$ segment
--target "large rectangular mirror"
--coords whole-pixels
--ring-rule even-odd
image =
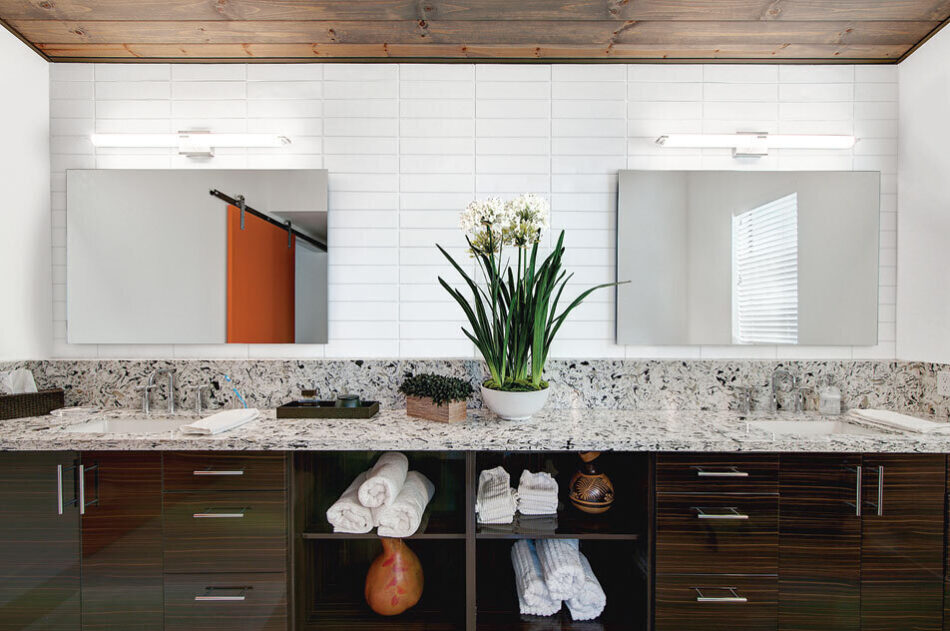
[[[620,171],[618,213],[618,280],[633,281],[617,288],[617,343],[653,345],[761,345],[784,344],[817,345],[873,345],[877,343],[880,174],[875,172],[640,171]]]
[[[250,343],[327,343],[327,172],[323,170],[190,170],[71,170],[67,172],[67,339],[70,343],[185,344]]]

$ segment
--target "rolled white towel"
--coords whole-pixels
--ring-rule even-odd
[[[185,433],[209,435],[224,432],[235,428],[257,419],[260,414],[258,409],[248,408],[246,409],[236,409],[219,412],[193,423],[180,426],[180,430]]]
[[[561,606],[560,600],[556,600],[552,598],[543,578],[541,568],[533,541],[526,539],[520,539],[513,544],[511,551],[511,557],[521,614],[550,615],[560,610]]]
[[[476,509],[479,523],[511,523],[513,519],[517,506],[515,490],[510,487],[510,476],[502,466],[491,469],[480,471],[476,497]]]
[[[383,537],[392,537],[396,538],[407,537],[415,533],[419,527],[426,507],[433,496],[435,488],[432,482],[422,474],[416,471],[409,471],[403,486],[395,500],[392,504],[373,510],[376,523],[378,527],[377,534]]]
[[[539,539],[536,543],[537,552],[544,579],[552,598],[564,600],[576,597],[584,583],[584,571],[579,559],[578,539]]]
[[[376,508],[392,504],[398,495],[405,481],[408,471],[408,459],[404,454],[397,452],[388,452],[380,456],[373,468],[368,472],[367,477],[358,490],[358,497],[361,504],[368,508]]]
[[[599,581],[594,573],[588,560],[583,553],[579,553],[579,559],[584,572],[584,580],[581,588],[576,596],[566,601],[573,620],[589,620],[599,617],[606,605],[606,595]]]
[[[355,478],[339,498],[331,505],[326,514],[328,520],[333,526],[334,532],[352,533],[361,534],[370,532],[375,524],[371,509],[365,507],[358,501],[358,489],[365,480],[368,473],[364,471]]]

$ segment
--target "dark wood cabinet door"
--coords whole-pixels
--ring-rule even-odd
[[[861,582],[861,631],[942,631],[943,590],[944,507],[946,487],[946,458],[942,455],[916,454],[865,455],[864,464]]]
[[[78,631],[80,627],[80,562],[79,515],[77,507],[69,502],[76,497],[75,472],[76,454],[72,452],[2,452],[0,456],[0,631]],[[62,514],[59,509],[58,480],[61,480]]]
[[[82,517],[82,627],[84,631],[161,631],[163,627],[162,487],[161,452],[94,452],[81,455],[85,471],[85,497],[88,504]]]
[[[779,478],[781,502],[779,521],[779,629],[783,631],[859,631],[860,625],[861,531],[862,519],[857,514],[859,468],[862,456],[810,454],[787,454],[782,456]]]

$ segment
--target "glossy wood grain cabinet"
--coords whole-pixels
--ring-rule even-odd
[[[283,631],[288,628],[288,476],[286,455],[278,452],[184,452],[164,454],[165,481],[163,497],[164,543],[164,599],[165,629],[169,631],[204,629],[227,631]]]
[[[887,455],[864,455],[863,470],[861,560],[861,631],[940,631],[943,627],[943,572],[946,459],[944,455],[930,454]]]
[[[78,631],[81,622],[79,509],[76,505],[78,486],[76,476],[78,457],[77,452],[0,452],[0,631]]]
[[[778,590],[778,565],[779,457],[774,455],[659,454],[656,467],[656,495],[655,628],[659,631],[721,630],[740,631],[774,631],[777,626]]]
[[[82,553],[82,631],[161,631],[163,627],[162,520],[162,457],[160,452],[95,452],[82,454],[86,506],[81,517]]]

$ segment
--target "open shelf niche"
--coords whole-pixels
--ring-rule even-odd
[[[648,568],[652,565],[647,524],[653,518],[649,454],[604,452],[596,463],[613,481],[617,497],[612,508],[602,515],[590,515],[572,507],[567,497],[568,483],[579,465],[576,452],[405,452],[412,468],[431,478],[437,489],[419,531],[406,542],[419,557],[425,573],[425,586],[421,602],[400,616],[384,617],[376,614],[364,603],[364,581],[368,567],[382,549],[375,532],[362,535],[333,533],[324,513],[359,473],[371,467],[382,452],[300,452],[294,456],[294,542],[295,630],[418,631],[509,631],[550,630],[603,631],[647,629],[649,614]],[[572,621],[566,607],[555,617],[520,616],[509,552],[515,538],[577,538],[608,595],[607,610],[595,621]],[[500,465],[506,467],[516,488],[522,469],[551,471],[559,483],[558,528],[543,533],[522,528],[487,528],[476,524],[474,501],[479,470]]]

